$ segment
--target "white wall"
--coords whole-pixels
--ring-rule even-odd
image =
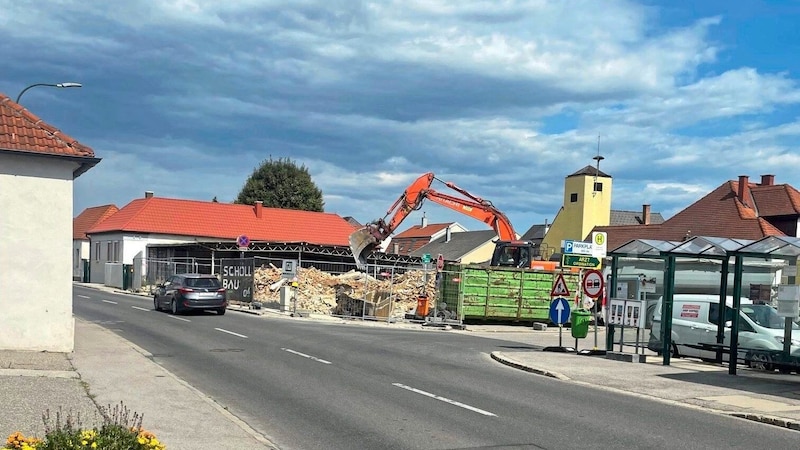
[[[89,251],[89,240],[82,240],[74,239],[72,249],[72,270],[73,280],[79,281],[82,280],[83,274],[83,259],[88,259]]]
[[[194,238],[183,236],[167,235],[136,234],[116,232],[110,232],[90,235],[91,250],[90,248],[91,283],[100,283],[112,286],[118,282],[106,279],[106,263],[117,262],[124,264],[133,264],[136,256],[140,254],[146,256],[146,247],[150,244],[171,244],[196,242]],[[118,262],[114,257],[115,244],[118,249]],[[100,244],[100,258],[97,258],[97,244]],[[110,243],[111,254],[108,253]]]
[[[74,320],[72,314],[72,244],[73,172],[79,165],[66,159],[38,157],[0,152],[0,257],[0,311],[0,349],[63,352],[71,352],[74,347]]]

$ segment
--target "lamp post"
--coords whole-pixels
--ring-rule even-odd
[[[19,94],[16,99],[16,103],[18,104],[23,94],[28,90],[34,87],[40,86],[44,86],[60,88],[78,88],[82,87],[82,84],[73,82],[65,82],[63,83],[57,83],[53,84],[47,83],[38,83],[30,85],[23,89]]]

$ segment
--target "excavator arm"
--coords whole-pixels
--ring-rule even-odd
[[[351,234],[349,238],[350,246],[359,268],[363,268],[366,264],[366,258],[377,246],[391,235],[407,217],[411,212],[419,209],[426,198],[436,203],[481,221],[493,228],[502,241],[510,241],[515,240],[517,236],[510,222],[504,213],[495,208],[490,201],[485,200],[470,193],[450,182],[442,182],[449,188],[461,194],[467,198],[461,198],[439,192],[431,188],[433,181],[438,180],[433,173],[426,173],[421,176],[410,185],[389,209],[384,217],[370,223]]]

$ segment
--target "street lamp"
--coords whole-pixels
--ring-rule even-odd
[[[19,104],[20,99],[25,92],[30,89],[37,86],[44,86],[60,88],[78,88],[82,87],[82,84],[73,82],[65,82],[63,83],[50,84],[48,83],[38,83],[28,86],[21,91],[17,97],[16,102]]]

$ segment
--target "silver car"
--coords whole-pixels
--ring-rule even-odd
[[[154,295],[154,309],[158,311],[167,309],[173,314],[180,314],[192,310],[202,310],[213,309],[220,315],[224,315],[227,307],[226,292],[215,275],[195,274],[182,274],[169,277],[166,281],[158,286]]]

